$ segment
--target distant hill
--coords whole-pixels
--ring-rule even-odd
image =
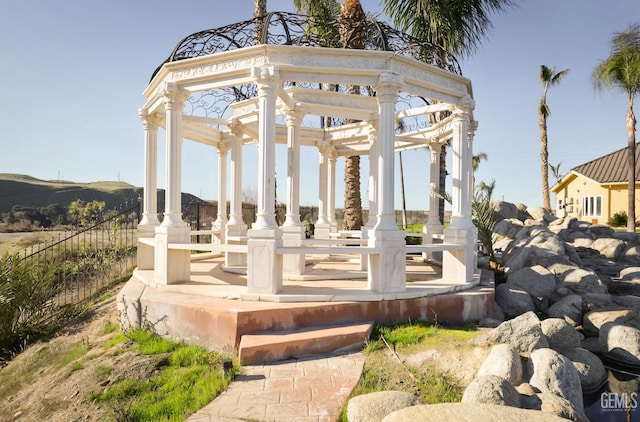
[[[38,208],[53,204],[65,206],[78,199],[88,202],[93,200],[104,201],[108,210],[126,203],[131,203],[142,195],[142,188],[122,182],[104,182],[78,183],[67,181],[45,181],[26,175],[0,173],[0,213],[6,213],[17,205]]]

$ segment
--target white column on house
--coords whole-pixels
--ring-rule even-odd
[[[218,198],[217,203],[217,216],[216,220],[213,224],[213,230],[219,232],[211,237],[213,242],[214,238],[220,243],[225,243],[225,239],[227,219],[227,160],[229,145],[221,142],[217,146],[217,162],[218,166],[217,183]]]
[[[247,226],[243,221],[242,210],[242,171],[243,135],[240,129],[240,124],[237,120],[233,120],[227,124],[233,137],[231,142],[230,177],[230,211],[229,220],[226,226],[225,240],[227,244],[246,244]],[[245,267],[247,264],[247,253],[225,252],[225,267]]]
[[[144,179],[142,219],[138,224],[138,239],[143,238],[154,238],[155,234],[155,228],[160,224],[157,211],[157,149],[158,125],[152,116],[149,115],[147,109],[139,109],[139,116],[143,122],[144,134]],[[144,242],[138,242],[137,253],[137,267],[141,270],[153,269],[154,265],[154,247]]]
[[[279,71],[273,67],[252,68],[252,75],[258,88],[258,202],[256,222],[248,232],[247,281],[247,294],[276,294],[280,291],[282,284],[282,255],[277,253],[277,248],[282,247],[282,235],[275,218],[275,152],[276,128],[275,124],[276,110],[276,93],[279,82]]]
[[[287,209],[286,218],[282,228],[283,234],[283,246],[288,247],[298,247],[302,245],[302,240],[305,236],[305,230],[301,223],[299,211],[300,189],[300,142],[301,128],[303,113],[299,111],[291,110],[286,113],[287,133],[287,150],[288,154],[287,169],[287,190],[286,207]],[[287,254],[283,256],[283,273],[288,274],[299,275],[304,273],[305,265],[305,254]]]
[[[428,149],[430,158],[429,167],[429,208],[428,221],[423,227],[423,244],[430,244],[434,243],[434,235],[442,235],[444,227],[439,218],[439,197],[437,193],[441,190],[439,185],[440,179],[439,175],[441,146],[439,142],[435,141],[429,144]],[[442,252],[432,253],[423,252],[423,259],[427,259],[432,258],[441,260]]]
[[[399,230],[395,222],[394,201],[394,174],[395,108],[398,92],[401,88],[403,81],[398,75],[384,71],[380,76],[376,90],[379,112],[379,120],[378,137],[379,149],[376,151],[378,166],[375,184],[377,188],[378,218],[373,228],[369,233],[368,245],[377,249],[378,253],[369,255],[368,268],[368,286],[371,291],[383,293],[403,292],[406,288],[405,240],[405,233]]]
[[[155,281],[160,284],[170,284],[190,280],[190,250],[169,249],[169,243],[190,243],[190,227],[182,220],[181,207],[181,167],[183,138],[182,137],[182,114],[185,101],[189,94],[183,91],[174,83],[166,82],[162,95],[165,111],[166,149],[166,185],[164,218],[161,225],[155,228],[155,254],[154,259]]]
[[[445,243],[465,244],[464,249],[452,250],[443,252],[443,278],[450,282],[463,284],[473,281],[476,259],[476,252],[475,245],[477,237],[477,230],[472,221],[471,209],[472,199],[472,144],[473,132],[469,130],[470,124],[470,115],[475,103],[469,96],[464,96],[457,104],[453,114],[452,124],[453,128],[452,141],[453,156],[452,187],[452,214],[450,226],[444,230]]]

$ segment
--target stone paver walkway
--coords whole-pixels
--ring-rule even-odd
[[[249,420],[260,421],[333,422],[337,420],[346,401],[359,379],[363,369],[365,359],[361,352],[345,355],[291,360],[261,365],[252,365],[244,367],[227,389],[212,402],[189,418],[189,422]]]

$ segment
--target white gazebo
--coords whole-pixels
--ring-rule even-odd
[[[348,253],[360,257],[360,269],[367,272],[367,294],[403,293],[406,289],[406,254],[442,252],[442,278],[448,282],[472,286],[476,267],[476,229],[472,222],[471,207],[473,184],[471,164],[473,135],[477,125],[473,118],[474,103],[470,81],[461,76],[455,59],[439,47],[417,41],[379,22],[368,22],[366,50],[323,47],[334,43],[318,36],[312,20],[302,16],[275,12],[266,16],[261,34],[256,37],[254,20],[194,34],[181,41],[164,64],[157,69],[144,93],[146,100],[139,113],[145,130],[144,216],[139,224],[138,272],[148,285],[163,286],[187,282],[191,276],[191,251],[198,250],[225,254],[225,270],[246,273],[246,294],[243,298],[260,298],[281,293],[284,278],[305,276],[305,257],[311,254]],[[217,189],[219,206],[210,244],[191,244],[191,229],[181,217],[182,144],[185,140],[207,144],[218,151]],[[419,148],[429,149],[430,159],[423,179],[431,186],[429,217],[424,227],[422,245],[406,246],[405,233],[397,228],[394,207],[394,152]],[[369,219],[359,235],[343,238],[335,220],[336,159],[356,155],[369,155]],[[306,239],[299,213],[301,163],[306,170],[317,163],[300,162],[300,148],[312,148],[318,151],[319,197],[314,239]],[[258,195],[256,220],[249,229],[241,219],[241,197],[244,148],[258,149]],[[438,219],[439,164],[442,145],[448,145],[452,151],[452,218],[446,230]],[[287,144],[286,221],[279,227],[274,214],[276,143]],[[157,207],[158,137],[159,127],[166,133],[165,170],[166,187],[165,208],[160,219]],[[312,117],[318,122],[332,118],[332,125],[305,125]],[[404,121],[405,132],[397,133],[397,121]]]

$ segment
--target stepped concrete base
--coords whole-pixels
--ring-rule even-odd
[[[402,299],[385,300],[382,296],[376,300],[319,302],[312,301],[314,292],[323,291],[322,283],[318,282],[315,287],[304,287],[309,290],[305,302],[271,302],[231,299],[224,299],[218,295],[208,296],[202,293],[225,287],[198,283],[150,287],[134,275],[117,296],[120,322],[124,328],[149,328],[161,335],[225,352],[238,353],[243,335],[257,334],[269,331],[299,332],[317,327],[335,326],[364,323],[394,323],[419,320],[436,322],[440,324],[457,324],[482,318],[493,313],[494,303],[494,288],[492,282],[481,280],[480,284],[467,290],[460,290],[460,285],[453,286],[448,294],[440,280],[433,280],[434,289],[429,294],[429,287],[422,288],[427,296]],[[361,292],[365,298],[370,298],[366,292]],[[295,353],[307,353],[302,348]]]
[[[242,364],[246,365],[266,362],[270,362],[321,354],[341,353],[361,349],[369,338],[374,323],[369,323],[312,329],[305,329],[294,332],[271,332],[259,334],[249,334],[243,335],[240,342],[238,355]]]

